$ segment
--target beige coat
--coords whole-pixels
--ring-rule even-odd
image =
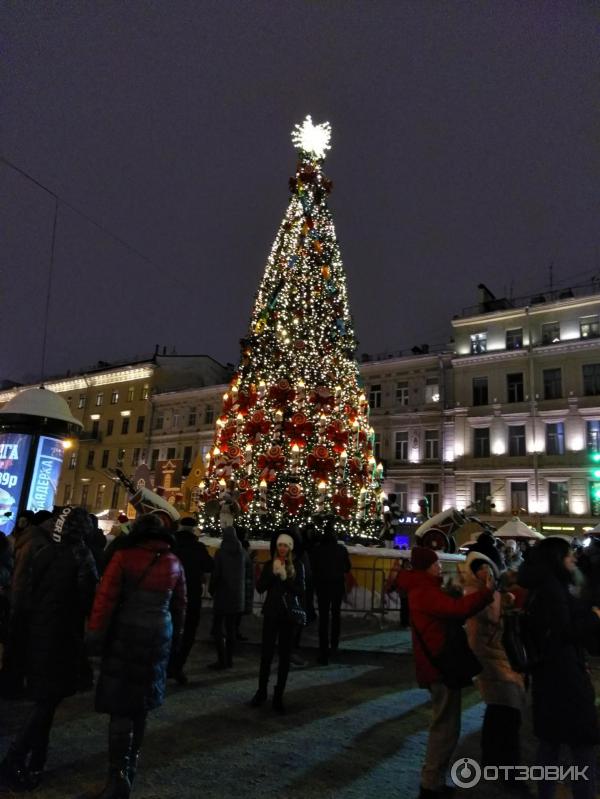
[[[523,710],[526,696],[523,676],[512,669],[502,643],[502,594],[495,592],[493,602],[476,615],[467,620],[466,627],[469,644],[484,669],[474,680],[485,703],[508,706]],[[481,559],[491,563],[487,557],[480,553],[472,552],[468,556],[463,576],[466,595],[482,589],[470,567],[472,560]]]

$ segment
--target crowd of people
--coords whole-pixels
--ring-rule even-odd
[[[62,700],[78,692],[95,688],[95,710],[108,716],[108,777],[96,799],[123,799],[131,794],[149,712],[163,704],[168,678],[186,685],[185,665],[197,634],[205,583],[212,598],[212,634],[218,659],[208,668],[231,669],[244,615],[254,610],[255,570],[243,532],[225,526],[221,542],[213,558],[198,536],[194,517],[182,518],[174,530],[157,513],[142,514],[132,523],[124,516],[109,544],[95,517],[82,508],[68,506],[56,512],[23,513],[10,537],[0,537],[0,640],[3,646],[0,694],[4,699],[29,699],[32,710],[0,763],[0,786],[19,792],[34,790],[42,780],[55,713]],[[278,648],[277,682],[271,699],[274,711],[285,713],[283,697],[292,658],[306,620],[317,617],[311,598],[316,591],[320,610],[320,663],[326,663],[339,642],[344,575],[351,569],[347,552],[329,529],[316,547],[311,536],[284,529],[272,537],[270,556],[257,579],[256,590],[264,594],[262,644],[258,690],[248,703],[255,708],[267,701],[271,663]],[[90,659],[99,658],[97,681]]]
[[[264,595],[261,656],[257,690],[248,703],[255,708],[266,703],[272,663],[277,650],[277,678],[272,694],[272,709],[284,714],[284,691],[304,624],[316,618],[313,596],[319,610],[319,664],[326,665],[339,646],[341,609],[350,562],[347,549],[338,542],[331,523],[316,545],[310,531],[281,530],[271,537],[270,555],[257,576],[243,532],[225,526],[221,542],[213,558],[198,536],[193,517],[182,519],[174,530],[158,515],[147,512],[131,523],[125,518],[119,534],[109,545],[94,516],[81,508],[68,506],[55,513],[23,513],[10,537],[0,537],[0,633],[3,644],[0,692],[5,699],[29,699],[31,710],[0,764],[1,784],[15,791],[33,791],[42,779],[54,716],[60,703],[75,692],[95,688],[95,710],[108,715],[108,778],[97,799],[121,799],[131,794],[149,711],[163,704],[168,678],[186,685],[185,665],[197,633],[205,582],[212,597],[212,632],[217,658],[210,668],[231,669],[244,615],[252,612],[255,588]],[[578,553],[562,537],[549,537],[530,547],[500,541],[486,532],[472,545],[461,568],[461,587],[444,585],[440,558],[433,549],[415,546],[392,573],[386,588],[403,594],[402,621],[411,625],[417,682],[430,692],[432,717],[421,779],[420,799],[440,799],[452,791],[445,778],[460,736],[462,689],[475,682],[485,707],[481,736],[481,765],[515,767],[521,763],[520,730],[530,691],[534,733],[538,740],[538,766],[558,766],[562,746],[569,750],[569,762],[587,776],[572,784],[575,799],[595,797],[595,762],[599,733],[594,691],[587,663],[587,654],[600,654],[600,547],[594,544]],[[516,666],[505,637],[508,614],[521,611],[528,624],[529,663],[526,669]],[[503,772],[506,789],[518,793],[527,790],[510,770]],[[539,782],[540,799],[552,799],[557,783],[551,779]],[[99,658],[97,681],[89,657]]]
[[[594,543],[578,552],[563,537],[549,537],[522,549],[513,542],[506,544],[484,532],[472,546],[461,569],[461,591],[442,586],[441,564],[434,550],[418,547],[411,549],[412,570],[398,569],[388,587],[408,596],[417,682],[430,692],[432,715],[424,764],[421,773],[420,799],[440,799],[454,790],[445,781],[461,732],[461,690],[475,682],[485,707],[481,736],[480,766],[505,767],[498,772],[508,793],[527,794],[529,790],[515,767],[521,766],[520,728],[530,689],[533,730],[538,743],[536,766],[556,768],[567,760],[580,776],[571,786],[574,799],[593,799],[596,795],[596,746],[600,742],[595,696],[588,665],[588,655],[600,654],[600,610],[597,605],[600,586],[600,546]],[[505,633],[510,613],[520,612],[529,661],[526,669],[516,666]],[[547,770],[538,782],[539,799],[552,799],[558,786],[554,772]]]

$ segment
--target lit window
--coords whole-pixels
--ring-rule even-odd
[[[471,354],[479,354],[487,352],[487,332],[479,332],[481,333],[471,334],[470,338],[471,342]]]
[[[506,349],[509,350],[521,349],[523,346],[523,331],[521,327],[519,329],[506,330]]]
[[[557,423],[548,423],[546,426],[546,453],[552,455],[563,455],[565,451],[564,424],[561,422]]]
[[[558,322],[552,322],[541,325],[541,341],[542,345],[548,345],[554,343],[560,342],[560,327]]]
[[[581,338],[596,338],[600,336],[600,324],[598,316],[591,316],[589,317],[585,317],[580,320],[580,334]]]
[[[425,401],[427,404],[436,403],[440,402],[440,394],[439,381],[437,377],[431,377],[426,379],[425,396]]]
[[[587,451],[593,453],[600,452],[600,421],[596,420],[586,421],[587,445]]]

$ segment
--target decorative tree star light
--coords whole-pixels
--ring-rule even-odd
[[[331,149],[330,141],[331,135],[331,126],[329,122],[325,122],[317,125],[313,124],[311,116],[307,115],[302,124],[303,125],[296,124],[292,133],[292,142],[297,149],[312,155],[318,159],[324,158],[328,149]]]

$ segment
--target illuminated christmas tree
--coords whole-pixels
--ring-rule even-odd
[[[368,420],[368,402],[359,384],[359,371],[355,358],[356,342],[348,302],[345,275],[331,213],[325,201],[332,188],[321,169],[331,136],[329,123],[314,125],[309,115],[301,126],[296,125],[291,139],[300,153],[295,176],[290,180],[291,200],[275,240],[256,299],[248,333],[241,341],[241,364],[223,398],[222,412],[216,422],[215,445],[208,455],[200,509],[205,527],[213,527],[219,514],[234,513],[238,525],[246,528],[251,535],[264,537],[278,527],[292,525],[302,528],[334,514],[339,534],[375,535],[381,527],[381,465],[377,466],[373,454],[374,434]]]

